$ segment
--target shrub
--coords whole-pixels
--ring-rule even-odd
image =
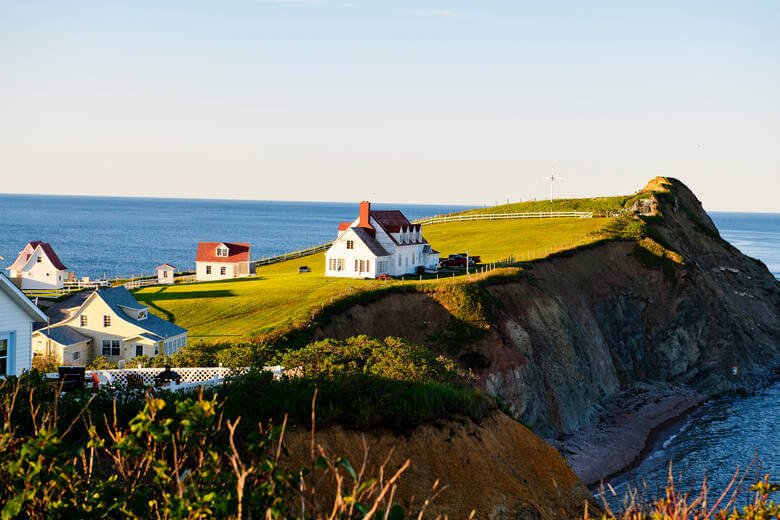
[[[117,367],[116,363],[110,361],[104,356],[99,356],[89,363],[86,368],[89,370],[116,369]]]
[[[32,361],[32,367],[40,371],[45,372],[57,372],[58,368],[60,364],[59,360],[54,356],[50,354],[34,354]]]

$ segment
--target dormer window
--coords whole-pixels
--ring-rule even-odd
[[[228,255],[228,249],[225,247],[218,247],[216,250],[216,256],[219,257],[227,257]]]
[[[38,256],[36,260],[36,263],[41,263],[42,261],[42,257],[40,256]]]
[[[138,320],[141,320],[146,319],[147,315],[147,311],[145,310],[143,310],[138,312]]]

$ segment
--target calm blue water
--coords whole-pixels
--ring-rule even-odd
[[[753,468],[750,475],[771,474],[773,482],[780,482],[780,382],[752,396],[721,398],[707,403],[694,413],[668,429],[651,449],[650,454],[636,469],[615,479],[613,485],[618,495],[624,495],[628,485],[641,488],[646,483],[649,496],[661,496],[668,479],[669,464],[671,460],[677,488],[684,491],[691,490],[693,496],[698,496],[702,478],[706,471],[712,494],[719,497],[719,490],[725,489],[737,469],[746,470],[756,456],[761,463],[760,472]],[[722,236],[746,254],[763,261],[778,279],[780,279],[780,214],[710,213]],[[618,506],[619,501],[609,494],[608,499],[613,506]]]
[[[169,263],[182,270],[194,269],[196,246],[199,241],[250,242],[254,260],[331,241],[335,236],[339,222],[352,220],[358,216],[358,203],[331,203],[139,198],[13,195],[0,195],[0,255],[6,259],[0,261],[3,269],[10,265],[27,242],[35,240],[50,242],[63,263],[79,276],[126,276],[131,274],[150,273],[161,263]],[[401,209],[410,220],[463,209],[458,206],[409,205],[390,205],[374,204],[374,209]]]

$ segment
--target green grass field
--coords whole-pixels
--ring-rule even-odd
[[[310,256],[260,267],[255,278],[143,288],[133,292],[139,301],[150,306],[151,312],[188,329],[190,341],[219,342],[235,341],[269,332],[277,327],[307,321],[313,309],[318,308],[345,293],[350,287],[365,288],[372,284],[376,288],[377,281],[331,278],[324,277],[324,252]],[[466,251],[481,256],[484,262],[492,262],[514,255],[522,259],[539,258],[547,255],[550,250],[572,247],[596,239],[585,235],[605,225],[606,219],[529,219],[530,220],[482,221],[441,224],[424,227],[423,234],[433,247],[445,256]],[[311,266],[312,273],[297,274],[300,265]]]
[[[464,211],[463,214],[508,213],[563,211],[591,211],[598,215],[610,213],[631,206],[636,199],[647,196],[644,192],[632,195],[588,198],[566,199],[555,199],[551,202],[547,200],[521,202]]]

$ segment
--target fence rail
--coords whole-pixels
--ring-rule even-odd
[[[293,259],[298,258],[327,250],[333,243],[329,242],[305,249],[279,255],[255,261],[255,266],[267,265]]]
[[[44,298],[57,298],[61,296],[66,295],[70,293],[71,289],[67,287],[64,287],[60,289],[24,289],[23,291],[28,297],[33,298],[39,297]]]
[[[593,212],[575,211],[565,211],[561,212],[545,211],[537,212],[513,213],[502,213],[453,215],[437,216],[420,219],[414,221],[415,224],[426,225],[454,222],[481,220],[527,219],[530,218],[593,218]]]

